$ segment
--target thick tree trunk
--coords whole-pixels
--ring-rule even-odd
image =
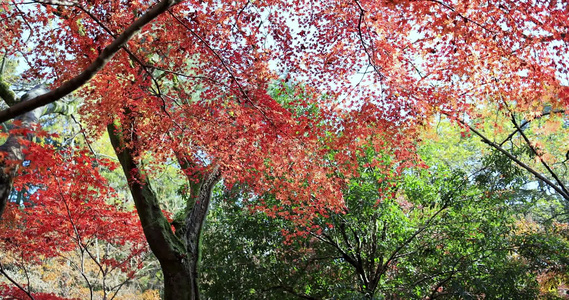
[[[185,233],[179,237],[171,230],[171,225],[164,216],[160,208],[158,200],[146,176],[142,174],[134,159],[135,148],[126,148],[123,137],[131,137],[136,139],[136,135],[129,132],[121,132],[118,124],[112,124],[107,127],[110,139],[121,164],[123,171],[129,182],[129,187],[142,224],[144,233],[151,249],[159,261],[164,275],[164,283],[165,299],[180,300],[199,300],[198,280],[199,244],[202,227],[206,217],[213,187],[219,180],[221,176],[219,168],[215,167],[212,172],[202,175],[198,184],[192,184],[192,195],[196,195],[195,203],[187,215],[184,228],[180,229]],[[124,124],[124,128],[133,128],[128,124]],[[132,141],[132,145],[136,146],[136,140]]]
[[[136,135],[120,131],[119,125],[111,124],[107,127],[110,139],[128,181],[130,190],[142,225],[145,236],[152,251],[159,261],[164,275],[165,299],[171,299],[188,300],[193,298],[193,288],[191,284],[191,273],[184,244],[172,231],[169,223],[161,211],[156,195],[152,189],[148,180],[141,172],[136,163],[133,154],[137,150],[127,148],[123,137]],[[130,141],[135,145],[137,141]]]
[[[179,299],[183,300],[187,299],[194,300],[196,299],[197,290],[192,286],[192,275],[188,265],[183,263],[181,260],[167,265],[161,263],[161,268],[164,275],[164,299],[170,300]]]

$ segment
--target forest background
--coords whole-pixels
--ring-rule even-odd
[[[3,101],[0,188],[0,260],[0,296],[9,299],[556,299],[567,297],[569,280],[569,192],[567,188],[569,79],[568,75],[569,5],[564,1],[234,1],[2,0],[0,4],[0,97]]]

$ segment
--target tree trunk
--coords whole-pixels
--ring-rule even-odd
[[[137,153],[136,140],[129,141],[134,148],[126,148],[124,137],[130,137],[136,139],[136,134],[132,132],[121,132],[119,124],[109,124],[108,129],[110,139],[128,181],[130,190],[134,200],[144,233],[151,249],[159,261],[164,275],[164,283],[165,299],[180,300],[199,300],[198,278],[199,248],[201,231],[207,212],[213,187],[220,179],[221,175],[219,167],[215,167],[211,173],[201,174],[199,184],[192,184],[192,195],[196,195],[195,204],[186,216],[184,228],[181,228],[183,235],[176,235],[171,229],[171,225],[161,211],[157,197],[152,189],[149,181],[137,165],[134,159],[134,153]],[[123,128],[132,128],[131,124],[124,124]]]
[[[183,300],[188,299],[193,300],[197,300],[198,291],[193,287],[192,282],[193,280],[191,272],[188,265],[183,263],[181,260],[168,265],[161,263],[161,268],[164,275],[164,299],[169,300],[179,299]]]
[[[221,174],[219,166],[215,166],[211,172],[202,177],[195,202],[192,209],[186,218],[185,235],[186,248],[191,258],[190,262],[190,266],[192,281],[192,285],[195,292],[195,300],[199,299],[198,274],[198,266],[200,257],[201,239],[200,239],[203,226],[208,211],[212,190],[214,186],[221,178]]]
[[[24,155],[23,153],[24,147],[19,140],[22,136],[10,135],[4,144],[0,146],[0,152],[4,152],[4,157],[2,161],[0,161],[0,219],[1,219],[8,202],[13,186],[13,181],[18,165],[7,164],[6,161],[19,161],[24,159]],[[22,96],[21,100],[16,99],[14,93],[9,90],[5,83],[0,82],[4,84],[0,90],[0,95],[5,102],[11,106],[17,103],[25,101],[47,92],[47,90],[41,86],[37,86],[32,89]],[[31,125],[37,122],[42,113],[42,109],[38,108],[19,116],[16,120],[21,122],[20,127],[23,128],[30,128]]]
[[[199,174],[200,180],[196,183],[191,184],[195,202],[184,221],[183,235],[177,236],[171,229],[171,225],[162,213],[157,197],[151,187],[150,183],[137,166],[134,157],[138,149],[125,147],[126,137],[130,138],[129,142],[136,147],[136,132],[122,132],[119,124],[109,124],[107,129],[113,146],[129,184],[129,188],[134,200],[143,229],[146,238],[152,251],[159,260],[164,276],[164,283],[165,299],[199,300],[198,275],[198,269],[201,231],[208,209],[213,187],[222,177],[218,166],[214,167],[212,172]],[[0,161],[0,219],[8,201],[13,185],[13,179],[17,166],[10,166],[5,163],[6,160],[24,160],[23,151],[24,146],[18,141],[20,137],[11,135],[0,148],[0,152],[6,152],[4,160]],[[44,109],[39,108],[18,117],[22,128],[29,128],[32,124],[37,122],[42,114],[53,113],[60,113],[69,114],[73,109],[56,103]],[[49,91],[41,86],[36,86],[21,98],[17,99],[15,95],[0,78],[0,98],[11,106],[48,92]],[[132,124],[125,124],[124,128],[132,128]]]

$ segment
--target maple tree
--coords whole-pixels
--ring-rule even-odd
[[[292,220],[298,229],[293,234],[304,235],[316,216],[342,211],[344,205],[340,188],[346,184],[344,177],[356,176],[359,163],[356,156],[365,143],[379,152],[387,147],[396,157],[385,170],[396,173],[419,161],[414,153],[414,140],[419,129],[440,112],[454,120],[489,120],[493,109],[514,111],[526,118],[537,112],[544,101],[554,109],[566,109],[569,94],[561,79],[567,75],[568,4],[563,1],[357,1],[193,1],[43,0],[0,2],[0,48],[8,55],[19,55],[29,64],[23,80],[39,81],[52,87],[51,91],[26,99],[19,98],[2,79],[0,96],[10,107],[0,112],[2,122],[18,116],[22,119],[4,147],[10,157],[4,161],[0,185],[2,208],[8,200],[17,164],[27,148],[49,153],[49,147],[35,148],[23,140],[44,105],[54,102],[75,91],[74,96],[84,99],[79,113],[88,139],[96,140],[107,131],[127,180],[147,241],[160,262],[165,276],[165,297],[169,299],[199,298],[196,277],[200,232],[213,187],[223,177],[224,185],[244,184],[252,194],[273,193],[279,203],[269,207],[262,203],[257,209]],[[188,181],[187,208],[179,216],[175,232],[162,212],[151,182],[165,162],[177,161]],[[292,101],[285,106],[269,94],[269,87],[281,74],[283,80],[300,80],[305,83],[291,88]],[[316,105],[318,114],[307,114],[305,108]],[[385,162],[377,158],[368,164],[379,167]],[[321,159],[334,154],[334,163]],[[100,172],[100,166],[90,166],[93,173]],[[45,190],[56,191],[54,185]]]
[[[135,276],[137,269],[141,268],[147,249],[140,225],[134,213],[107,202],[108,199],[116,198],[115,191],[108,186],[107,180],[92,169],[99,168],[112,170],[115,166],[108,160],[95,158],[87,150],[74,147],[64,147],[58,150],[55,144],[56,136],[45,135],[40,128],[35,128],[34,135],[36,139],[43,136],[42,145],[20,139],[28,163],[18,169],[17,174],[19,179],[14,186],[23,201],[12,203],[11,209],[5,214],[1,225],[0,244],[4,250],[18,259],[7,264],[25,267],[43,264],[46,259],[55,258],[66,259],[81,276],[82,281],[89,288],[91,299],[94,292],[94,286],[100,284],[104,299],[118,292],[124,284]],[[18,286],[1,292],[5,296],[13,296],[14,291],[20,289],[19,294],[26,294],[38,299],[53,299],[31,291],[32,287]],[[109,285],[109,277],[118,272],[125,274],[122,283]],[[91,261],[94,265],[96,276],[91,275],[85,268],[85,260]],[[12,282],[15,282],[1,263],[0,272]],[[72,251],[76,251],[80,257],[76,260],[67,258]]]

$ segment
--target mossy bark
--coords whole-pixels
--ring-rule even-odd
[[[164,275],[164,283],[165,299],[188,300],[199,300],[198,276],[197,269],[199,258],[199,243],[201,232],[211,197],[212,188],[220,180],[220,172],[218,167],[211,172],[203,175],[198,185],[194,187],[194,194],[197,188],[197,198],[192,208],[186,216],[183,236],[179,237],[172,231],[171,226],[161,211],[157,197],[152,189],[147,177],[142,174],[135,161],[133,154],[138,150],[126,148],[122,133],[118,124],[109,124],[108,129],[110,139],[124,172],[128,179],[129,185],[146,238],[152,251],[159,261]],[[137,141],[129,141],[135,146]],[[123,136],[134,136],[129,133]]]

